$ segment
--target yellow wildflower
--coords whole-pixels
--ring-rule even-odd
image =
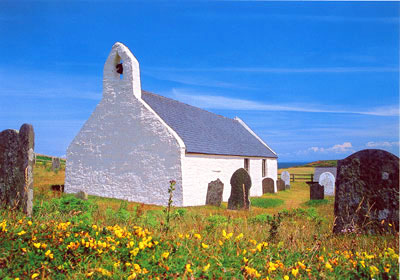
[[[386,264],[385,268],[384,266],[384,271],[387,273],[389,273],[391,265],[390,267],[390,264]]]
[[[17,235],[21,236],[22,235],[26,233],[23,229],[22,231],[20,231]]]
[[[49,259],[53,259],[53,253],[52,255],[51,250],[47,250],[45,254],[45,256],[51,258]]]
[[[243,233],[240,233],[235,239],[238,241],[243,238],[244,234],[243,236]]]
[[[284,280],[289,280],[289,276],[287,275],[285,275],[284,278]]]
[[[379,269],[375,266],[371,266],[369,267],[370,271],[371,277],[373,277],[377,274],[379,273]]]
[[[131,280],[136,278],[137,274],[135,272],[131,272],[133,273],[127,278],[127,280]]]
[[[161,256],[163,259],[167,259],[169,255],[169,252],[163,252]]]
[[[139,264],[134,263],[133,265],[135,272],[140,273],[141,273],[141,268]]]
[[[207,264],[207,265],[203,267],[203,272],[207,272],[209,270],[210,266],[210,264]]]
[[[326,262],[325,266],[328,270],[333,271],[332,265],[328,262]]]
[[[190,264],[186,264],[186,266],[185,267],[187,272],[192,273],[193,272],[191,268],[191,265]]]
[[[218,242],[221,247],[223,244],[223,243],[220,239]]]
[[[194,234],[194,236],[195,238],[200,240],[202,238],[200,234]]]
[[[303,269],[303,270],[307,268],[306,267],[302,262],[298,262],[299,267]]]
[[[28,221],[28,225],[31,226],[32,224],[32,222],[30,221]]]
[[[296,277],[299,271],[298,268],[296,269],[293,268],[291,272],[294,277]]]
[[[86,277],[89,277],[93,275],[95,273],[93,272],[88,272],[87,274],[86,272]]]
[[[118,261],[119,262],[115,262],[113,266],[116,268],[118,268],[120,266],[120,262]]]
[[[40,274],[38,273],[34,273],[33,275],[32,273],[31,279],[33,279],[37,278]]]
[[[249,260],[245,257],[243,257],[243,260],[246,264],[248,261]]]
[[[39,243],[33,243],[34,247],[38,248],[39,249],[41,245],[40,241]]]
[[[254,245],[258,244],[257,243],[257,241],[252,239],[248,241]]]
[[[256,269],[246,266],[245,265],[245,270],[248,275],[254,277],[259,278],[261,275]]]
[[[206,249],[210,246],[206,244],[204,244],[206,243],[201,243],[202,248]]]
[[[26,248],[21,248],[22,251],[26,253],[27,252]]]

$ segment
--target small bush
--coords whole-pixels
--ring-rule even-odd
[[[221,225],[226,225],[228,222],[228,218],[224,216],[218,215],[210,215],[210,216],[206,218],[207,223],[206,227],[206,231],[211,232],[209,231],[213,231],[216,228]]]
[[[271,218],[272,220],[272,216],[268,214],[262,214],[255,216],[248,219],[249,223],[256,224],[266,224]]]
[[[177,209],[172,213],[172,217],[173,219],[182,218],[186,215],[187,211],[187,209]]]
[[[273,208],[281,205],[285,202],[284,201],[280,199],[268,198],[256,197],[252,197],[254,198],[250,198],[251,204],[251,206],[259,207],[264,208]]]

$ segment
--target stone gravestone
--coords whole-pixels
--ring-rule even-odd
[[[323,186],[316,182],[306,182],[310,187],[310,200],[323,200],[324,198],[324,186]]]
[[[53,171],[57,170],[61,168],[61,165],[60,158],[54,157],[52,157],[52,171]]]
[[[285,182],[281,179],[279,179],[275,182],[277,182],[277,190],[278,192],[281,191],[285,190]]]
[[[265,178],[264,180],[263,178],[262,184],[263,194],[268,193],[274,193],[274,180],[271,178]]]
[[[9,206],[13,209],[22,209],[25,214],[31,217],[32,211],[33,189],[33,171],[34,149],[34,133],[32,125],[28,124],[23,124],[18,133],[18,131],[10,129],[5,130],[0,133],[0,204],[3,206]]]
[[[236,170],[232,176],[230,181],[231,187],[231,194],[228,200],[228,209],[233,210],[246,209],[250,209],[249,193],[251,186],[251,179],[248,173],[244,168],[239,168],[241,169]]]
[[[328,172],[332,174],[336,181],[337,173],[337,167],[315,167],[314,169],[313,181],[315,182],[319,182],[319,178],[322,173]]]
[[[323,186],[324,186],[324,195],[333,196],[334,194],[335,182],[335,178],[333,174],[329,172],[325,172],[321,174],[319,178],[319,184]]]
[[[216,179],[218,180],[213,181],[208,184],[208,189],[206,199],[206,205],[220,206],[222,201],[224,184],[219,180],[221,179]]]
[[[285,182],[285,185],[286,189],[290,189],[290,173],[287,171],[283,171],[281,175],[281,179]]]
[[[75,196],[80,199],[84,200],[88,200],[88,195],[87,193],[83,191],[80,191],[76,193]]]
[[[335,233],[356,231],[360,230],[364,232],[375,233],[389,229],[390,225],[397,231],[399,230],[399,158],[391,153],[382,150],[372,149],[368,149],[357,152],[342,160],[338,161],[338,165],[335,192],[335,200],[334,213],[336,218],[333,230]]]

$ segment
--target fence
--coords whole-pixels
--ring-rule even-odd
[[[300,181],[313,181],[314,174],[290,174],[290,180],[291,182]],[[281,178],[281,174],[280,175],[279,173],[278,178]]]

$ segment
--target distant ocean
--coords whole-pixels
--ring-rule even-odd
[[[278,169],[285,168],[293,167],[297,166],[301,166],[306,164],[310,162],[279,162],[278,160]]]

